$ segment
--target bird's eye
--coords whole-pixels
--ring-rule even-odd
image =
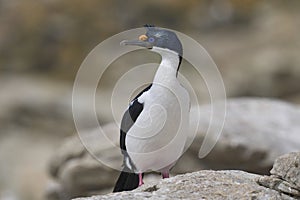
[[[156,40],[152,37],[151,37],[147,40],[151,43],[152,43]]]

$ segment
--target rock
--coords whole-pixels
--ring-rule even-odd
[[[280,157],[276,159],[276,160],[271,171],[271,176],[264,176],[258,179],[258,183],[266,187],[300,198],[300,152],[293,152],[288,154],[287,154]]]
[[[300,189],[300,152],[293,152],[288,154],[287,154],[280,157],[276,159],[272,169],[271,172],[271,174],[277,176],[282,179],[292,183],[298,188]]]
[[[68,193],[67,195],[65,191],[64,193],[64,188],[58,183],[54,181],[49,181],[46,188],[45,195],[45,199],[50,200],[59,200],[68,199]]]
[[[61,189],[54,191],[59,193],[62,191],[67,194],[61,195],[59,196],[67,196],[68,198],[96,193],[98,194],[103,192],[100,191],[105,191],[112,188],[116,180],[119,173],[118,171],[96,160],[97,154],[105,154],[105,158],[109,158],[113,162],[115,162],[117,166],[121,166],[121,154],[120,149],[105,143],[105,141],[98,138],[99,133],[97,129],[94,130],[88,131],[80,135],[81,139],[77,136],[70,137],[65,140],[62,145],[53,156],[49,165],[49,171],[53,178],[61,185]],[[119,133],[118,127],[113,124],[108,124],[102,128],[109,133],[113,142],[118,143]],[[96,147],[90,154],[82,143],[83,142],[88,142],[91,146]]]
[[[88,194],[93,194],[93,192],[109,189],[113,186],[117,178],[118,172],[113,169],[100,164],[97,160],[86,154],[84,157],[77,159],[73,159],[67,162],[61,170],[59,177],[59,179],[64,189],[69,195],[69,197],[73,197]]]
[[[261,98],[240,98],[238,99],[228,99],[227,106],[226,120],[219,139],[217,143],[210,153],[204,158],[200,162],[208,168],[217,169],[239,169],[264,174],[268,174],[275,159],[279,156],[286,153],[300,150],[300,109],[292,104],[277,100]],[[196,154],[199,150],[209,124],[210,109],[209,105],[199,106],[200,111],[199,130],[198,134],[190,149]],[[221,126],[223,122],[220,117],[218,117],[210,124],[214,127]],[[217,111],[216,116],[221,116]]]
[[[156,184],[146,184],[135,190],[126,192],[116,193],[101,196],[97,196],[75,199],[78,200],[95,200],[110,199],[114,200],[121,199],[143,199],[147,198],[154,199],[208,199],[212,200],[227,199],[255,199],[260,200],[273,199],[283,200],[281,199],[292,200],[296,198],[294,198],[276,191],[258,185],[255,180],[261,176],[240,171],[218,171],[205,170],[191,173],[190,173],[162,180]]]
[[[63,144],[53,155],[50,162],[49,167],[50,174],[54,177],[57,177],[60,169],[65,163],[74,158],[77,159],[84,156],[86,153],[84,147],[80,142],[79,138],[77,137],[70,137],[65,139],[65,143],[64,141]]]

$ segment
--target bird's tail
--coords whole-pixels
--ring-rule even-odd
[[[113,192],[117,192],[126,191],[132,190],[138,187],[139,183],[139,178],[138,174],[132,173],[126,171],[122,171],[115,185]]]

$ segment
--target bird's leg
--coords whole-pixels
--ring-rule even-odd
[[[142,173],[137,174],[139,175],[139,186],[143,185],[144,184],[143,180],[143,176]]]
[[[161,173],[162,175],[163,180],[165,178],[169,178],[169,170],[165,171],[164,171]]]

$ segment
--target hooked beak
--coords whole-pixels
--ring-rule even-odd
[[[139,46],[144,47],[150,49],[154,46],[149,42],[147,40],[146,42],[147,36],[143,35],[141,35],[138,40],[125,40],[120,43],[120,45],[128,45]]]
[[[128,45],[139,46],[144,47],[150,49],[153,47],[149,42],[138,40],[125,40],[121,42],[120,45]]]

